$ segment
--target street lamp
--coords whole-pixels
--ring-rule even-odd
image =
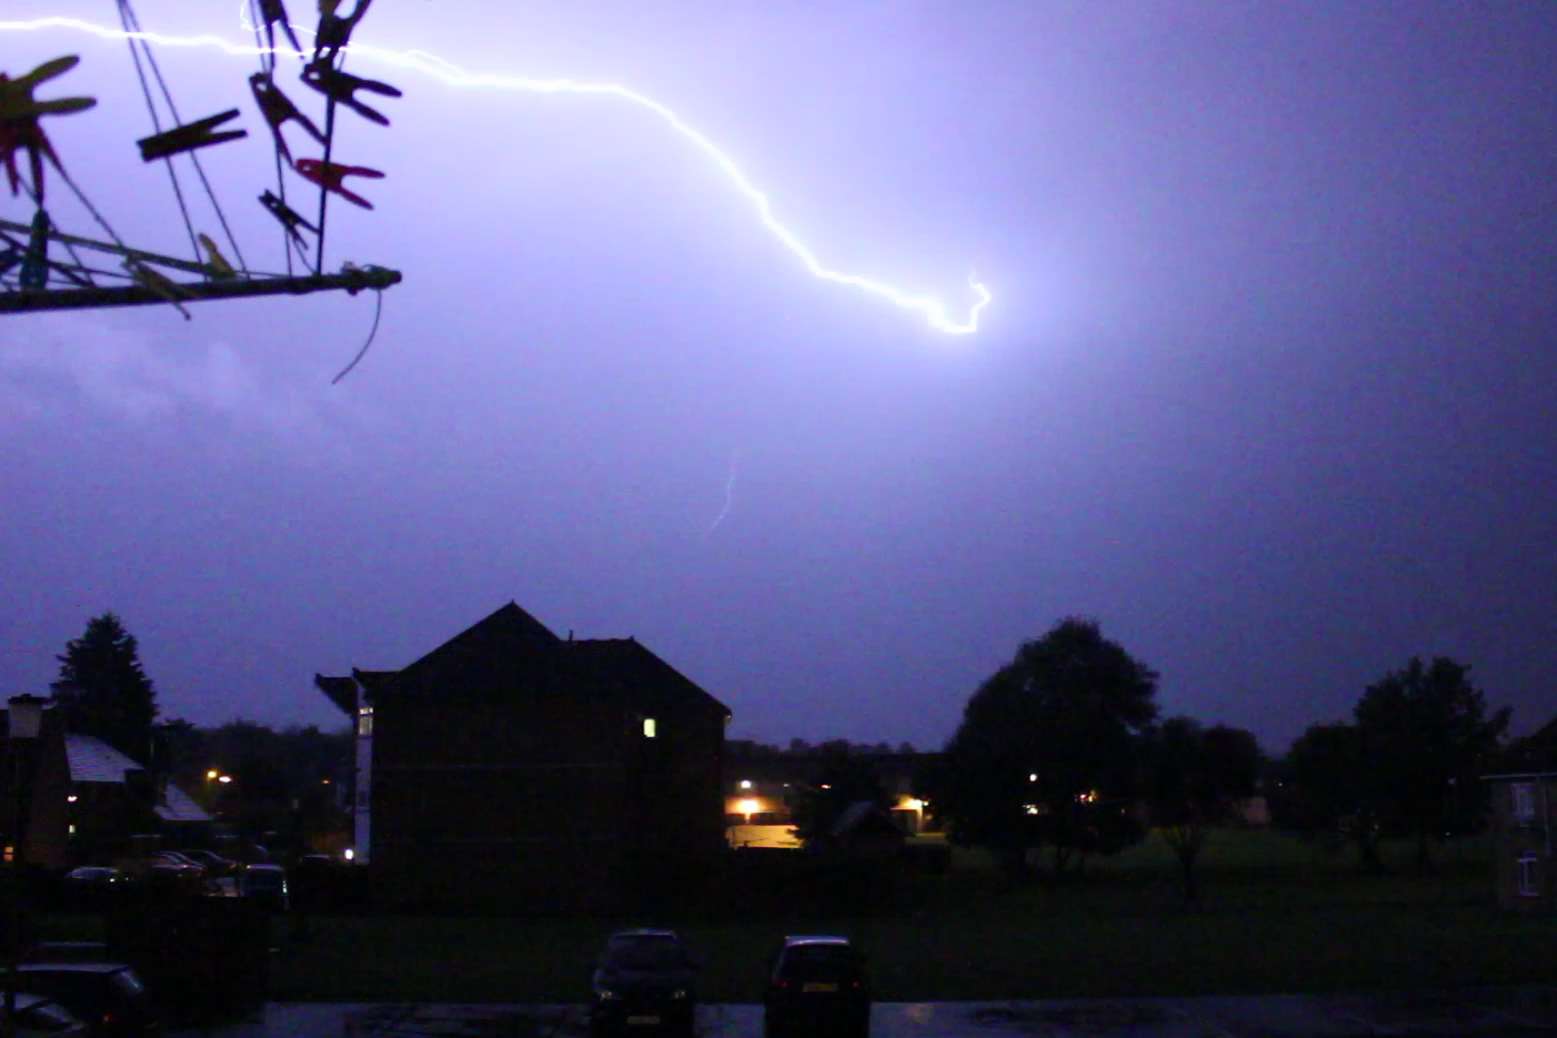
[[[22,915],[20,890],[22,861],[25,843],[23,821],[26,805],[24,782],[26,776],[21,757],[23,745],[37,739],[40,732],[45,701],[42,697],[24,694],[8,700],[7,749],[12,762],[12,784],[14,788],[14,812],[10,835],[12,852],[8,890],[9,900],[10,932],[8,944],[8,966],[4,989],[5,1034],[10,1038],[18,1033],[15,998],[20,952]]]

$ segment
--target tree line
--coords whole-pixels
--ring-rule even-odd
[[[1498,760],[1511,711],[1488,711],[1484,695],[1470,680],[1468,667],[1446,658],[1414,659],[1365,688],[1349,721],[1309,727],[1284,761],[1267,761],[1250,731],[1186,717],[1158,718],[1156,672],[1104,635],[1092,619],[1067,618],[1019,651],[973,693],[927,787],[954,843],[988,848],[1014,878],[1029,875],[1044,852],[1058,876],[1089,854],[1114,854],[1142,840],[1151,826],[1157,827],[1180,861],[1186,898],[1198,897],[1197,863],[1212,830],[1236,819],[1240,805],[1260,790],[1266,794],[1277,823],[1306,832],[1343,832],[1357,843],[1365,867],[1381,869],[1377,840],[1386,834],[1415,837],[1419,869],[1431,867],[1430,843],[1445,832],[1467,831],[1484,817],[1487,791],[1479,777]]]

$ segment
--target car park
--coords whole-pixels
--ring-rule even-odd
[[[237,863],[212,851],[199,849],[184,849],[176,853],[186,860],[203,867],[208,877],[212,878],[223,877],[231,874],[237,869]]]
[[[596,965],[591,981],[590,1030],[596,1036],[651,1032],[690,1036],[694,1033],[698,961],[673,930],[640,929],[616,932],[609,937]]]
[[[161,1034],[160,1017],[152,1004],[144,984],[132,968],[122,963],[51,963],[24,963],[17,968],[18,987],[46,996],[62,1005],[83,1021],[93,1038],[144,1038]]]
[[[843,936],[793,936],[787,937],[770,959],[764,996],[764,1030],[768,1038],[790,1035],[840,1034],[863,1037],[868,1035],[871,997],[862,954]]]
[[[15,1023],[7,1019],[4,1003],[0,1000],[0,1032],[20,1038],[83,1038],[90,1033],[86,1025],[62,1004],[46,996],[30,992],[18,992],[15,996]]]

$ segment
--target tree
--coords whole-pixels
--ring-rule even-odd
[[[1140,837],[1119,801],[1134,792],[1136,735],[1155,718],[1156,673],[1104,636],[1095,621],[1068,617],[1037,640],[1024,643],[1013,657],[969,698],[960,727],[948,743],[935,794],[955,842],[991,848],[1014,876],[1024,874],[1027,851],[1048,844],[1054,846],[1056,871],[1063,871],[1072,852],[1113,851]]]
[[[1284,764],[1291,786],[1283,790],[1283,823],[1306,834],[1331,833],[1351,840],[1358,850],[1360,866],[1368,872],[1377,873],[1384,871],[1379,851],[1380,821],[1378,801],[1364,781],[1365,770],[1361,734],[1355,725],[1340,722],[1311,725],[1294,743]]]
[[[1158,826],[1181,864],[1186,902],[1197,903],[1199,894],[1195,865],[1212,828],[1231,821],[1238,801],[1254,794],[1261,759],[1257,741],[1249,731],[1219,725],[1208,729],[1188,717],[1174,717],[1148,733],[1147,742],[1150,776],[1148,791],[1153,824]]]
[[[118,616],[110,612],[89,620],[82,636],[69,642],[65,654],[56,657],[60,665],[58,679],[52,685],[52,699],[64,712],[64,720],[69,731],[95,736],[136,760],[148,760],[152,727],[158,713],[154,686],[141,667],[136,639],[126,631]]]
[[[1354,709],[1363,764],[1361,778],[1366,794],[1378,802],[1388,823],[1417,837],[1417,868],[1424,872],[1430,867],[1429,840],[1476,813],[1486,794],[1478,778],[1482,768],[1496,753],[1509,723],[1510,710],[1506,707],[1488,716],[1484,695],[1469,680],[1469,667],[1442,656],[1425,665],[1417,658],[1368,687]]]

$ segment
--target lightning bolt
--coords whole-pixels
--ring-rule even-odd
[[[705,532],[704,538],[711,536],[715,530],[719,527],[730,512],[733,502],[733,495],[737,474],[739,450],[732,452],[725,489],[724,502],[720,511],[712,523]]]
[[[951,316],[946,305],[935,296],[911,292],[878,279],[828,268],[799,236],[775,217],[770,199],[725,151],[664,103],[616,83],[556,78],[542,79],[502,74],[472,73],[440,57],[418,50],[396,51],[353,43],[348,49],[354,55],[423,74],[453,87],[549,95],[580,95],[611,98],[637,107],[655,116],[707,158],[751,204],[762,226],[802,263],[814,278],[855,289],[905,310],[920,314],[931,328],[950,335],[970,335],[977,331],[980,314],[993,299],[990,290],[971,273],[967,284],[975,300],[960,320]],[[142,39],[160,46],[217,50],[232,56],[255,57],[268,49],[236,43],[215,35],[176,36],[152,32],[129,32],[75,18],[53,16],[24,21],[0,20],[0,33],[33,32],[55,29],[80,32],[111,40]],[[278,48],[279,53],[290,54],[290,49]]]

